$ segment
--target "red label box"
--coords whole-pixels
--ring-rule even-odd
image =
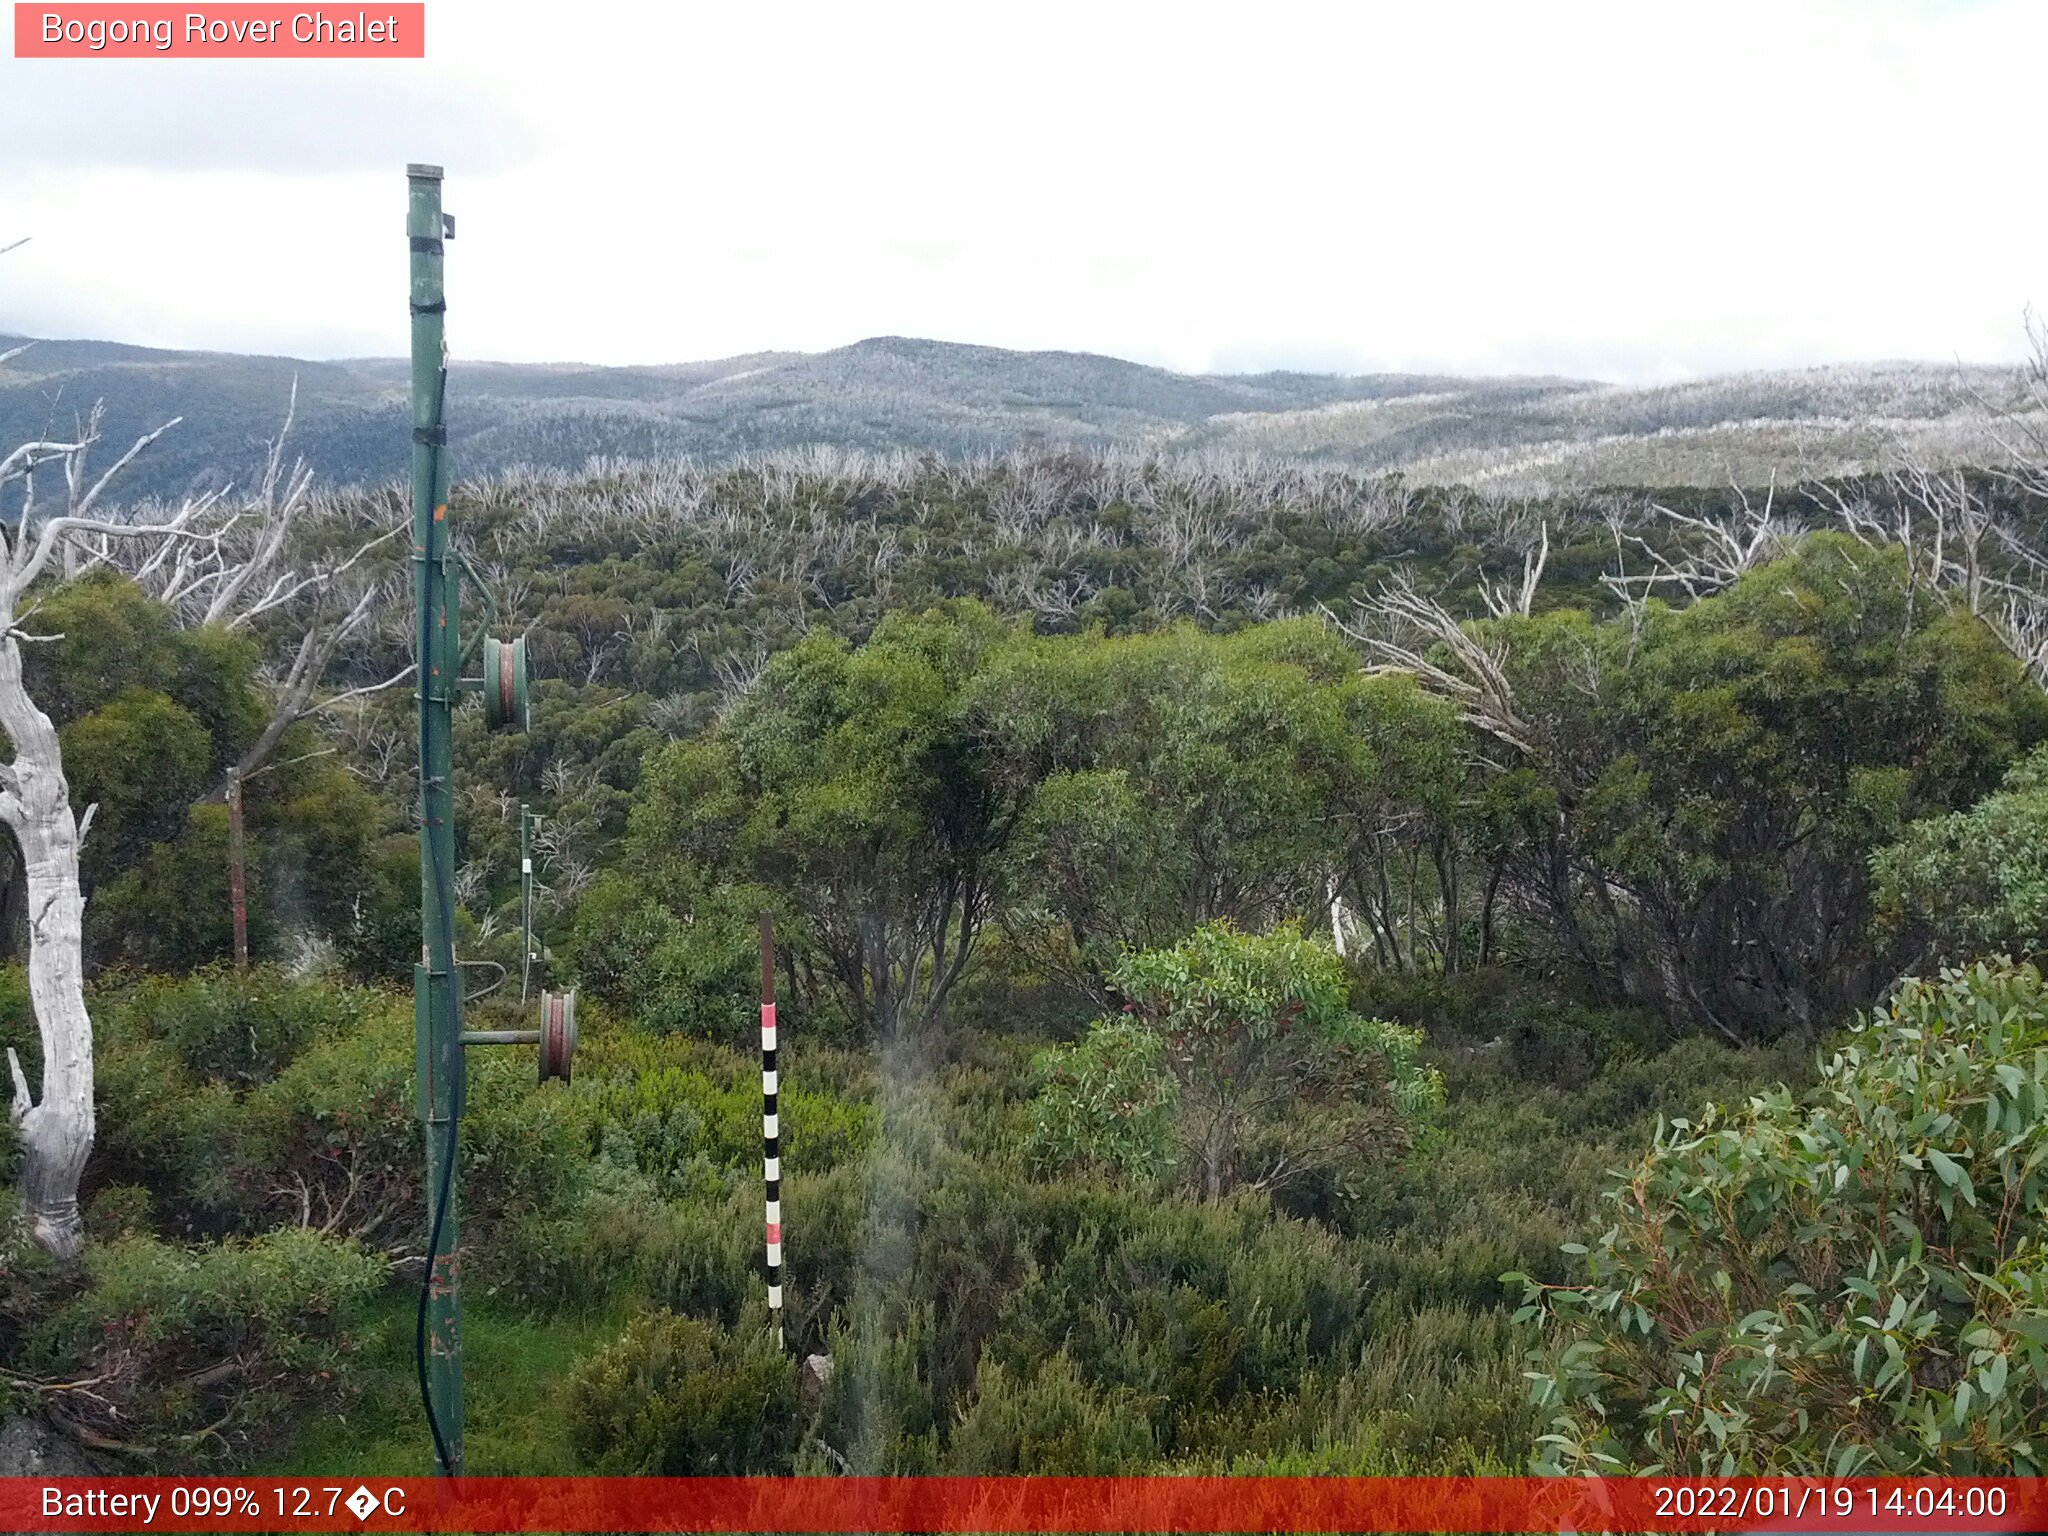
[[[18,0],[14,7],[14,53],[17,58],[356,58],[418,59],[425,57],[425,6],[423,2],[320,5],[257,3],[197,4],[46,3]]]
[[[471,1533],[805,1532],[873,1536],[899,1532],[966,1533],[1364,1533],[1771,1532],[1773,1536],[2048,1531],[2048,1480],[1939,1478],[1674,1478],[1022,1477],[853,1477],[331,1479],[0,1478],[0,1530],[47,1532],[250,1532]]]

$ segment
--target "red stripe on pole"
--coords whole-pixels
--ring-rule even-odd
[[[781,1223],[779,1199],[779,1176],[780,1166],[779,1117],[769,1114],[768,1105],[777,1081],[770,1067],[770,1054],[776,1050],[777,1042],[774,991],[774,937],[772,916],[764,910],[759,916],[760,940],[764,1172],[765,1280],[777,1351],[785,1347],[781,1302]],[[775,1155],[767,1155],[771,1146]]]
[[[2048,1528],[2048,1483],[2038,1479],[1754,1478],[1678,1479],[1195,1477],[1071,1478],[622,1478],[290,1479],[243,1476],[208,1480],[157,1478],[0,1478],[0,1527],[37,1531],[772,1532],[1315,1532],[1812,1531],[1985,1532]]]

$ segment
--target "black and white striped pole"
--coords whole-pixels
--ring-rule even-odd
[[[526,805],[521,805],[520,848],[522,962],[521,1002],[526,1002],[530,996],[532,977],[539,959],[534,940],[534,873],[532,843],[534,827],[538,820]]]
[[[761,1001],[761,1033],[765,1210],[765,1245],[767,1297],[778,1350],[784,1349],[782,1318],[782,1237],[779,1116],[778,1037],[774,984],[773,923],[770,913],[760,913]]]

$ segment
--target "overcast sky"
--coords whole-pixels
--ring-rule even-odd
[[[823,349],[878,334],[1105,352],[1191,371],[1273,367],[1548,372],[1636,381],[1864,358],[1999,360],[2019,355],[2023,307],[2048,304],[2048,199],[2041,195],[2040,73],[2048,52],[2048,4],[1879,0],[1628,0],[1624,3],[1180,3],[694,4],[429,0],[427,61],[0,61],[0,240],[34,238],[0,262],[0,330],[320,357],[405,351],[404,163],[440,161],[460,238],[449,248],[450,346],[468,359],[670,362],[769,349]]]

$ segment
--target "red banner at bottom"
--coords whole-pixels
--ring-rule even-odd
[[[1005,1477],[821,1478],[105,1479],[0,1479],[0,1529],[11,1531],[683,1532],[818,1533],[973,1532],[1833,1532],[1976,1532],[2048,1530],[2048,1479],[1847,1479],[1163,1477],[1103,1478]]]

